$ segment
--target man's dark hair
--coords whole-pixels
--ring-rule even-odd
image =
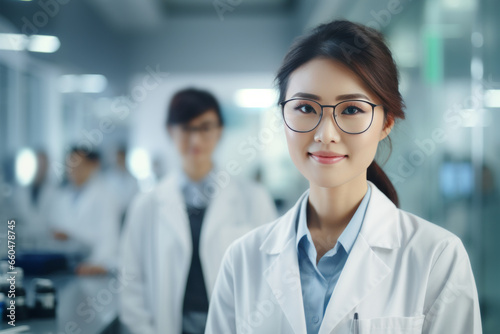
[[[70,149],[69,154],[77,154],[81,156],[90,161],[97,162],[101,161],[100,160],[100,154],[98,151],[89,149],[87,147],[81,146],[74,146]]]
[[[218,116],[221,127],[224,124],[219,104],[214,96],[210,93],[206,91],[193,88],[188,88],[177,92],[173,97],[168,108],[167,126],[174,125],[187,124],[193,119],[210,110],[215,111]]]

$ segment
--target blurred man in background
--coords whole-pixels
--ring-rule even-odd
[[[222,259],[227,248],[233,241],[255,228],[276,218],[276,210],[271,197],[261,185],[240,178],[237,166],[226,165],[224,169],[214,163],[214,153],[222,134],[224,123],[219,103],[211,93],[193,88],[187,88],[176,93],[169,104],[166,129],[174,144],[182,165],[165,178],[150,192],[141,194],[133,203],[127,215],[121,247],[121,270],[124,276],[131,277],[132,281],[124,287],[121,294],[120,319],[128,332],[135,334],[171,333],[197,334],[204,333],[209,300]]]

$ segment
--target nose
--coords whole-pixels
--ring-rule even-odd
[[[315,130],[314,140],[317,142],[327,143],[334,142],[340,142],[340,134],[341,130],[338,127],[333,117],[333,113],[331,108],[324,108],[323,112],[323,116],[320,122]]]
[[[203,136],[202,135],[199,131],[194,131],[190,133],[189,137],[189,141],[191,145],[197,145],[203,142],[204,140]]]

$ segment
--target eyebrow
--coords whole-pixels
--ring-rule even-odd
[[[321,98],[317,95],[312,94],[308,93],[300,92],[296,92],[292,97],[292,98],[297,97],[310,98],[308,99],[320,100]]]
[[[359,93],[354,93],[350,94],[346,94],[338,95],[335,100],[340,100],[359,99],[365,99],[370,101],[370,100],[366,95]],[[315,100],[321,100],[321,97],[317,95],[309,93],[302,92],[298,92],[293,95],[292,98],[295,97],[300,97],[307,98]]]

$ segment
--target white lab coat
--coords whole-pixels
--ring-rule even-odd
[[[121,322],[133,333],[141,334],[160,333],[180,334],[182,327],[182,311],[185,288],[192,255],[192,245],[190,225],[182,193],[178,184],[179,174],[173,173],[157,186],[154,190],[139,197],[133,202],[127,214],[121,250],[122,274],[127,283],[122,291],[120,314]],[[205,214],[200,237],[200,256],[208,297],[210,297],[223,256],[227,248],[233,241],[260,225],[274,220],[277,216],[275,207],[270,196],[260,185],[233,178],[228,184],[219,188],[220,192],[211,201]]]
[[[70,252],[88,250],[88,256],[84,261],[90,264],[99,265],[111,270],[117,268],[117,261],[119,241],[120,211],[118,203],[110,190],[106,180],[96,171],[81,188],[81,193],[75,198],[75,192],[69,188],[61,190],[57,205],[57,210],[54,214],[51,226],[52,229],[64,232],[70,237],[67,241],[59,242],[54,247],[59,250],[66,250]]]
[[[393,333],[472,334],[482,333],[477,293],[473,276],[467,254],[460,240],[453,234],[420,218],[399,209],[373,184],[369,182],[372,192],[362,227],[329,302],[319,334],[353,333],[353,317],[356,312],[359,316],[359,333],[389,334]],[[306,328],[296,247],[295,220],[301,198],[294,207],[278,220],[253,231],[231,245],[224,258],[211,301],[206,334],[234,333],[257,333],[261,334],[292,333],[306,333]]]

